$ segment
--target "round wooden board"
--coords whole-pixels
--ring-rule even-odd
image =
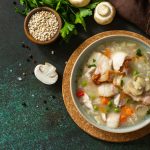
[[[74,63],[78,57],[81,52],[90,44],[94,42],[94,41],[109,35],[114,34],[112,35],[124,34],[132,36],[139,38],[149,44],[150,44],[150,40],[149,40],[142,36],[135,33],[130,32],[126,31],[122,31],[118,30],[120,31],[109,31],[101,33],[98,34],[88,39],[79,46],[74,52],[71,56],[66,66],[64,71],[63,78],[62,91],[65,105],[69,114],[76,124],[87,133],[92,136],[99,139],[111,142],[126,142],[130,141],[135,140],[144,136],[150,134],[150,125],[147,126],[137,131],[128,133],[120,134],[122,133],[112,133],[101,130],[95,127],[86,121],[80,114],[76,108],[72,99],[70,89],[70,79],[71,73]]]

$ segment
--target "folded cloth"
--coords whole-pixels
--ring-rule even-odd
[[[122,17],[138,26],[140,28],[144,31],[149,35],[150,35],[150,0],[107,0],[113,4],[117,11]]]

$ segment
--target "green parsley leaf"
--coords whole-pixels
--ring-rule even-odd
[[[96,105],[93,106],[93,107],[95,111],[98,111],[99,109],[100,108]]]
[[[137,49],[136,51],[136,55],[140,57],[141,55],[142,57],[142,54],[141,49]]]
[[[54,7],[58,2],[58,0],[42,0],[44,6],[46,4],[47,5],[54,8]]]
[[[136,76],[140,73],[136,70],[134,70],[132,74],[134,76]]]
[[[89,67],[87,68],[96,67],[96,64],[92,64],[87,66]]]
[[[24,5],[26,2],[26,0],[21,0],[19,1],[21,5]]]
[[[70,31],[71,32],[75,29],[75,25],[72,24],[66,21],[63,27],[60,32],[62,37],[65,38],[69,35]]]
[[[81,83],[82,88],[83,87],[86,87],[87,85],[88,84],[86,80],[83,80]]]
[[[84,18],[79,14],[81,13],[77,13],[76,12],[75,17],[76,15],[75,24],[81,24],[83,26],[84,30],[86,30],[86,26]]]
[[[121,80],[121,86],[125,85],[124,84],[124,80]]]
[[[103,1],[104,0],[100,0],[96,2],[94,2],[89,4],[86,8],[92,9],[96,8],[96,7],[99,3]]]
[[[80,10],[79,14],[81,15],[79,16],[85,17],[93,15],[92,14],[92,10],[90,9],[81,8],[78,10]]]
[[[148,116],[150,113],[150,108],[147,112]]]
[[[56,8],[56,12],[59,8],[60,10],[61,5],[61,1],[60,0],[57,4]]]
[[[95,58],[94,60],[93,58],[93,62],[96,62]]]
[[[81,24],[83,26],[84,30],[86,30],[86,26],[84,18],[88,16],[91,16],[92,14],[92,10],[83,8],[80,8],[78,13],[76,13],[75,17],[76,15],[75,24]]]

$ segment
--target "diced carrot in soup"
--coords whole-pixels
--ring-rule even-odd
[[[105,105],[108,105],[109,101],[109,99],[105,97],[101,97],[101,103]]]
[[[126,106],[122,107],[122,111],[121,109],[122,114],[125,114],[126,116],[130,116],[134,113],[134,109],[131,107],[129,106]]]
[[[104,55],[110,58],[111,56],[111,50],[108,48],[106,48],[103,53],[104,53]]]
[[[125,122],[127,120],[127,116],[123,114],[121,114],[120,117],[120,122],[121,124]]]

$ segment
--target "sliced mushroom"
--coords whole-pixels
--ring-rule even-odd
[[[137,114],[133,113],[132,115],[127,118],[127,120],[126,124],[132,125],[131,124],[133,125],[137,122],[139,118],[138,119]]]
[[[149,109],[148,106],[142,105],[137,105],[136,108],[136,114],[140,117],[144,117]]]
[[[116,87],[111,83],[102,83],[102,84],[98,86],[98,92],[99,96],[108,97],[110,97],[116,95],[118,92],[118,88]]]
[[[106,123],[107,127],[112,128],[117,128],[119,126],[120,114],[121,113],[109,113],[107,117],[107,119]]]
[[[90,0],[69,0],[69,1],[73,6],[78,7],[83,7],[89,4],[90,2]]]
[[[116,11],[112,4],[108,2],[102,2],[98,4],[95,9],[94,16],[95,21],[99,24],[104,25],[111,23],[114,18],[114,17],[116,13]]]
[[[56,69],[52,64],[46,63],[44,64],[46,65],[42,65],[42,64],[36,66],[34,70],[34,73],[37,79],[41,81],[43,83],[49,85],[56,83],[56,82],[58,79],[58,75],[56,71]]]
[[[116,52],[112,55],[112,59],[113,65],[114,70],[118,71],[118,69],[119,71],[124,62],[127,56],[127,53],[123,52],[119,51],[121,52]]]
[[[142,94],[143,93],[143,89],[136,89],[131,81],[130,83],[129,81],[128,85],[128,89],[129,93],[133,95],[134,96],[138,96]]]
[[[146,85],[145,82],[145,80],[143,78],[139,77],[138,76],[135,82],[133,82],[133,87],[134,85],[135,89],[140,90],[144,89]]]
[[[144,92],[145,86],[145,82],[143,78],[139,77],[138,77],[134,80],[129,80],[125,86],[123,87],[125,92],[126,93],[130,95],[137,96],[143,95],[141,94]]]

